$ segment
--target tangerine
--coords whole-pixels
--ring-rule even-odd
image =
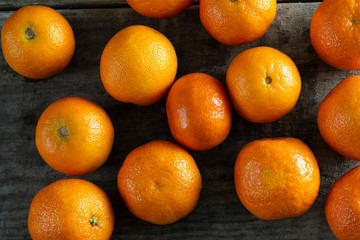
[[[294,138],[273,138],[269,139],[263,139],[250,142],[241,150],[236,160],[234,173],[235,179],[235,185],[238,196],[243,205],[254,215],[259,218],[266,220],[273,220],[299,216],[305,213],[313,204],[317,197],[320,184],[320,179],[319,168],[315,157],[310,149],[305,143],[298,139]]]
[[[104,50],[101,57],[100,68],[101,79],[106,91],[117,100],[123,102],[128,102],[144,106],[153,104],[162,98],[167,92],[174,81],[177,70],[177,58],[175,50],[172,44],[164,35],[152,28],[140,25],[134,25],[123,29],[119,32],[109,41]]]
[[[250,122],[263,123],[275,121],[281,118],[290,112],[295,105],[299,97],[301,89],[301,78],[295,63],[285,54],[273,48],[267,47],[255,47],[242,52],[232,61],[227,71],[226,80],[226,84],[230,99],[233,107],[238,114]]]
[[[28,221],[28,226],[30,234],[33,240],[59,240],[63,239],[72,240],[81,240],[88,239],[107,240],[111,237],[114,226],[114,217],[112,205],[106,193],[99,187],[87,181],[79,179],[64,179],[52,183],[38,192],[32,201],[29,212]]]
[[[325,214],[329,225],[332,231],[336,237],[340,240],[353,240],[360,239],[360,208],[359,204],[360,200],[360,189],[358,185],[360,178],[360,166],[357,166],[345,174],[334,183],[329,192],[325,205]]]
[[[170,18],[175,16],[182,12],[192,4],[193,0],[178,0],[176,1],[166,0],[146,1],[136,0],[126,0],[126,1],[130,6],[133,9],[140,14],[147,17],[156,18]]]
[[[86,99],[79,97],[66,97],[55,102],[48,106],[41,116],[37,124],[35,140],[38,151],[47,164],[57,171],[67,174],[74,175],[83,175],[91,172],[97,169],[107,160],[112,148],[114,137],[114,129],[111,120],[105,111],[98,105]]]
[[[336,68],[347,70],[353,70],[360,69],[360,45],[358,40],[360,37],[360,7],[357,1],[351,0],[323,0],[314,13],[311,20],[310,31],[311,42],[316,52],[321,59],[328,64]]]
[[[344,156],[355,160],[360,161],[360,111],[359,107],[360,101],[360,75],[354,75],[343,80],[333,88],[323,100],[319,108],[317,120],[319,130],[322,137],[329,146],[337,152]]]
[[[222,143],[227,137],[230,131],[232,115],[230,103],[225,89],[219,80],[209,75],[202,73],[192,73],[184,76],[177,80],[172,87],[169,92],[166,104],[167,118],[172,135],[177,142],[189,149],[199,151],[203,151],[208,150]]]
[[[200,12],[200,18],[203,25],[210,35],[218,41],[227,45],[239,45],[254,42],[264,35],[274,20],[276,13],[276,0],[200,0],[199,8]]]
[[[42,79],[51,77],[64,70],[71,60],[73,56],[75,48],[75,41],[73,32],[71,27],[67,20],[59,13],[55,10],[51,8],[43,6],[27,6],[19,9],[8,18],[4,24],[1,33],[1,41],[2,49],[5,59],[12,69],[23,76],[34,79]]]
[[[152,223],[161,225],[173,223],[189,214],[195,207],[198,201],[202,185],[200,172],[193,158],[188,152],[178,145],[165,141],[158,141],[150,142],[139,147],[129,153],[119,171],[117,179],[118,187],[120,194],[129,210],[136,216],[141,219]]]

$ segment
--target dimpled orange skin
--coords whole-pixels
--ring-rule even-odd
[[[201,22],[208,32],[218,41],[227,45],[239,45],[254,42],[264,35],[274,20],[276,13],[276,0],[200,0],[200,6],[199,4]]]
[[[179,1],[165,0],[146,1],[138,0],[126,0],[127,2],[130,6],[132,8],[141,15],[153,18],[170,18],[175,16],[182,12],[192,4],[193,0],[177,0]]]
[[[228,69],[226,77],[226,84],[230,99],[233,107],[238,114],[250,122],[263,123],[276,121],[290,112],[295,105],[299,97],[301,89],[301,79],[297,68],[294,62],[288,56],[277,50],[269,47],[255,47],[247,50],[239,54],[231,63]]]
[[[111,203],[105,192],[97,186],[87,181],[79,179],[66,179],[59,180],[49,185],[38,192],[32,201],[29,212],[28,223],[29,232],[33,240],[82,240],[86,239],[109,240],[112,234],[114,225],[114,216]],[[92,224],[90,222],[93,217],[97,218],[97,222]]]
[[[299,216],[305,213],[313,204],[317,197],[320,184],[320,176],[317,162],[312,152],[307,145],[300,140],[295,138],[273,138],[271,139],[263,139],[250,142],[240,151],[236,161],[234,174],[235,178],[235,187],[240,200],[247,209],[254,215],[259,218],[266,220],[273,220]]]
[[[107,44],[101,56],[100,68],[101,80],[107,92],[118,101],[124,102],[128,102],[144,106],[150,105],[158,101],[166,94],[174,80],[177,70],[177,58],[175,50],[172,44],[164,35],[152,28],[140,25],[135,25],[126,28],[117,33]]]
[[[360,69],[360,44],[358,40],[360,37],[360,7],[357,0],[323,0],[314,13],[311,21],[310,32],[311,41],[314,48],[317,53],[322,60],[333,67],[345,70],[353,70]]]
[[[91,172],[97,169],[107,160],[112,148],[114,137],[114,131],[112,123],[106,112],[98,105],[86,99],[79,97],[66,97],[55,102],[48,106],[39,119],[36,129],[36,145],[39,152],[43,159],[55,170],[70,175],[83,175]]]
[[[334,87],[321,103],[319,108],[317,121],[319,130],[322,137],[329,146],[337,152],[344,156],[355,160],[360,161],[360,111],[359,107],[360,101],[360,75],[355,75],[342,80],[338,85]]]
[[[150,142],[139,147],[130,152],[126,158],[118,174],[117,181],[120,194],[129,210],[136,216],[141,219],[159,225],[171,224],[188,215],[196,206],[200,193],[202,187],[201,176],[197,166],[191,155],[181,147],[175,144],[165,141],[158,140]]]
[[[360,189],[358,184],[360,180],[360,167],[358,166],[348,172],[336,181],[331,188],[328,195],[325,205],[325,214],[329,225],[332,231],[336,237],[340,240],[355,240],[360,239]]]
[[[225,89],[219,80],[209,75],[202,73],[193,73],[184,76],[177,80],[171,88],[167,98],[166,107],[168,122],[172,135],[177,142],[189,149],[197,151],[205,151],[214,148],[223,142],[227,137],[230,131],[232,118],[231,106]]]
[[[26,77],[34,79],[42,79],[51,77],[64,70],[71,60],[75,49],[75,41],[73,32],[71,27],[67,20],[58,12],[51,8],[43,6],[27,6],[19,9],[8,18],[4,24],[1,33],[1,43],[4,56],[7,62],[13,70]],[[32,39],[27,38],[26,33],[28,28],[32,29],[35,35]]]

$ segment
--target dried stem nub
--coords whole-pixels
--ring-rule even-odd
[[[28,40],[29,38],[29,40],[34,38],[36,34],[35,33],[29,26],[25,32],[25,35]]]
[[[272,80],[270,77],[266,77],[265,79],[265,83],[268,84],[269,84],[273,81]]]
[[[58,134],[61,139],[62,139],[68,136],[69,134],[68,129],[64,126],[60,127],[58,130]]]
[[[98,218],[94,216],[92,216],[92,217],[89,221],[92,226],[94,226],[98,224],[97,221],[98,223]]]

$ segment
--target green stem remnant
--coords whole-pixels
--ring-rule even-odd
[[[66,126],[62,126],[62,127],[58,129],[58,134],[60,138],[61,139],[65,138],[69,135],[68,128],[67,130]]]
[[[231,0],[232,2],[236,2],[236,1],[240,2],[242,0]]]
[[[29,26],[25,32],[25,35],[28,40],[29,38],[29,40],[34,38],[36,34],[34,32]]]
[[[352,21],[353,24],[356,24],[357,22],[356,18],[355,20],[354,18]]]
[[[97,224],[98,218],[94,216],[92,216],[92,217],[89,221],[92,226],[94,226],[98,224],[98,222]]]

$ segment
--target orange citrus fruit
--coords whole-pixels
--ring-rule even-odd
[[[359,107],[360,103],[360,75],[356,75],[347,78],[341,81],[338,85],[334,87],[321,103],[319,108],[317,121],[319,130],[322,137],[329,146],[337,152],[344,156],[355,160],[360,161],[360,111]]]
[[[189,214],[196,207],[202,186],[201,176],[195,161],[189,153],[178,145],[165,141],[159,141],[150,142],[139,147],[130,152],[126,158],[118,174],[117,181],[120,194],[126,205],[134,215],[143,220],[156,224],[163,225],[173,223]]]
[[[105,192],[97,186],[87,181],[78,179],[64,179],[55,182],[40,190],[33,199],[30,207],[28,221],[28,226],[30,234],[33,240],[60,240],[64,239],[71,240],[81,240],[88,239],[107,240],[111,237],[114,225],[114,216],[111,203]]]
[[[67,20],[58,12],[51,8],[43,6],[27,6],[19,9],[8,18],[4,24],[1,33],[1,43],[4,56],[7,62],[13,70],[26,77],[34,79],[42,79],[51,77],[64,70],[71,60],[75,49],[75,41],[73,32],[71,27]]]
[[[55,102],[48,106],[41,116],[37,124],[36,131],[36,145],[39,152],[43,159],[54,169],[65,174],[76,175],[81,175],[89,173],[97,169],[107,160],[112,148],[114,137],[114,131],[112,123],[106,112],[98,105],[90,101],[80,97],[66,97]]]
[[[226,77],[226,84],[232,105],[236,112],[248,121],[259,123],[271,122],[280,119],[291,111],[295,105],[299,97],[301,89],[301,79],[297,68],[294,62],[288,56],[277,50],[269,47],[255,47],[242,52],[232,61],[228,69]]]
[[[331,188],[326,201],[325,208],[325,212],[328,223],[332,231],[336,237],[340,240],[356,240],[360,239],[360,189],[359,185],[360,177],[360,166],[357,166],[348,172],[336,181]]]
[[[250,142],[240,151],[236,161],[234,174],[235,178],[235,187],[240,200],[247,209],[254,215],[259,218],[266,220],[273,220],[299,216],[305,213],[313,204],[317,197],[320,184],[320,176],[317,162],[312,152],[306,144],[300,140],[295,138],[273,138],[271,139],[263,139]]]
[[[274,20],[276,13],[276,0],[200,0],[200,6],[199,4],[201,22],[208,32],[218,41],[227,45],[239,45],[254,42],[264,35]]]
[[[156,18],[170,18],[175,16],[182,12],[192,4],[193,0],[179,0],[175,1],[169,0],[144,1],[139,0],[126,0],[126,1],[130,6],[133,9],[140,14],[147,17]]]
[[[230,131],[232,115],[230,103],[225,89],[220,81],[209,75],[202,73],[193,73],[184,76],[177,80],[171,88],[167,98],[166,107],[168,122],[172,135],[177,142],[189,149],[199,151],[203,151],[208,150],[222,143],[227,137]]]
[[[358,40],[360,37],[360,6],[357,1],[351,0],[323,0],[313,15],[310,28],[310,35],[312,44],[315,50],[321,59],[328,64],[339,69],[350,70],[360,69],[360,45]]]
[[[177,70],[177,58],[175,50],[172,44],[164,35],[152,28],[140,25],[135,25],[126,28],[117,33],[107,44],[101,56],[100,70],[102,82],[107,92],[113,97],[119,101],[133,103],[139,105],[150,105],[161,99],[167,92],[174,80]]]

